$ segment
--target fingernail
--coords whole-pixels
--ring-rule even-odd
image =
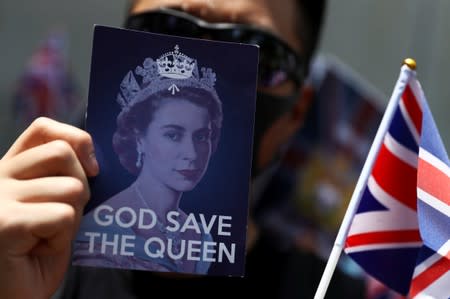
[[[94,151],[91,151],[89,155],[89,161],[88,163],[90,171],[89,174],[91,176],[96,176],[99,172],[99,165]]]

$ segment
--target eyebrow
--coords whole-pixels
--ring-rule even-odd
[[[165,125],[161,126],[161,129],[173,129],[183,131],[187,130],[185,128],[179,125],[171,124],[167,125]]]
[[[194,132],[201,132],[205,131],[210,132],[212,131],[212,129],[208,127],[203,127],[198,129]]]
[[[170,125],[164,125],[159,128],[164,129],[172,129],[184,132],[187,130],[183,127],[178,125],[172,124],[168,124]],[[207,127],[203,127],[198,129],[194,132],[200,132],[204,131],[211,132],[212,130],[211,128]]]

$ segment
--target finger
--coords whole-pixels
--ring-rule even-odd
[[[40,145],[20,153],[12,158],[5,160],[3,165],[9,176],[18,180],[26,180],[43,177],[64,176],[72,177],[78,179],[83,184],[83,190],[88,190],[88,182],[82,167],[71,146],[64,141],[58,140]],[[90,196],[86,195],[84,199]],[[56,184],[53,188],[57,188]]]
[[[26,255],[40,243],[46,243],[46,247],[57,251],[66,247],[68,243],[70,244],[73,233],[76,229],[76,214],[75,210],[72,206],[62,203],[28,203],[8,202],[3,206],[4,210],[0,212],[1,217],[0,228],[0,247],[8,248],[8,254],[17,256]]]
[[[98,173],[99,169],[95,154],[94,148],[91,136],[86,132],[78,128],[43,117],[40,117],[33,122],[19,137],[6,154],[6,158],[12,157],[24,151],[34,147],[40,145],[56,140],[63,140],[70,144],[74,150],[76,154],[88,176],[94,176]]]
[[[75,224],[77,229],[81,220],[85,206],[90,196],[90,190],[79,180],[72,177],[46,177],[42,178],[24,181],[15,180],[13,190],[16,189],[15,193],[17,201],[24,203],[62,203],[72,206],[75,212]],[[72,235],[74,235],[76,231],[73,231]],[[27,188],[23,188],[25,184]]]
[[[20,202],[27,203],[52,202],[57,202],[69,204],[78,207],[82,210],[85,204],[88,200],[90,196],[90,190],[78,179],[73,177],[63,176],[57,177],[46,177],[22,181],[23,180],[12,180],[8,182],[9,186],[9,190],[6,196]]]
[[[76,177],[85,182],[86,178],[82,166],[71,146],[63,140],[57,140],[34,147],[22,152],[10,159],[4,161],[4,168],[10,177],[23,180],[49,176],[71,176]]]
[[[75,235],[78,229],[80,217],[80,214],[69,205],[60,203],[50,203],[45,203],[33,204],[34,206],[28,205],[29,213],[40,214],[41,217],[33,220],[29,225],[30,230],[33,235],[40,240],[33,248],[32,254],[51,254],[59,252],[66,249],[71,246],[71,242]]]

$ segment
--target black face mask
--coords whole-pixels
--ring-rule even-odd
[[[253,152],[252,175],[252,179],[254,179],[267,169],[272,168],[273,165],[278,163],[283,155],[287,147],[287,144],[280,147],[267,165],[263,167],[258,167],[257,162],[262,140],[267,132],[281,116],[292,111],[294,105],[299,95],[286,96],[284,97],[272,95],[265,93],[259,92],[257,93],[256,108],[255,123],[253,141]]]

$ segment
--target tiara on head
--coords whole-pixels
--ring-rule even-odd
[[[173,95],[180,91],[180,88],[191,87],[203,89],[210,92],[214,97],[218,98],[215,88],[216,75],[211,68],[201,68],[201,76],[199,73],[196,60],[180,52],[177,44],[172,51],[163,54],[155,61],[151,58],[146,58],[141,66],[137,66],[134,73],[130,70],[123,79],[120,85],[120,91],[117,97],[117,101],[122,108],[127,108],[145,99],[152,94],[163,90],[167,90]],[[143,77],[140,85],[136,79],[135,74]]]

